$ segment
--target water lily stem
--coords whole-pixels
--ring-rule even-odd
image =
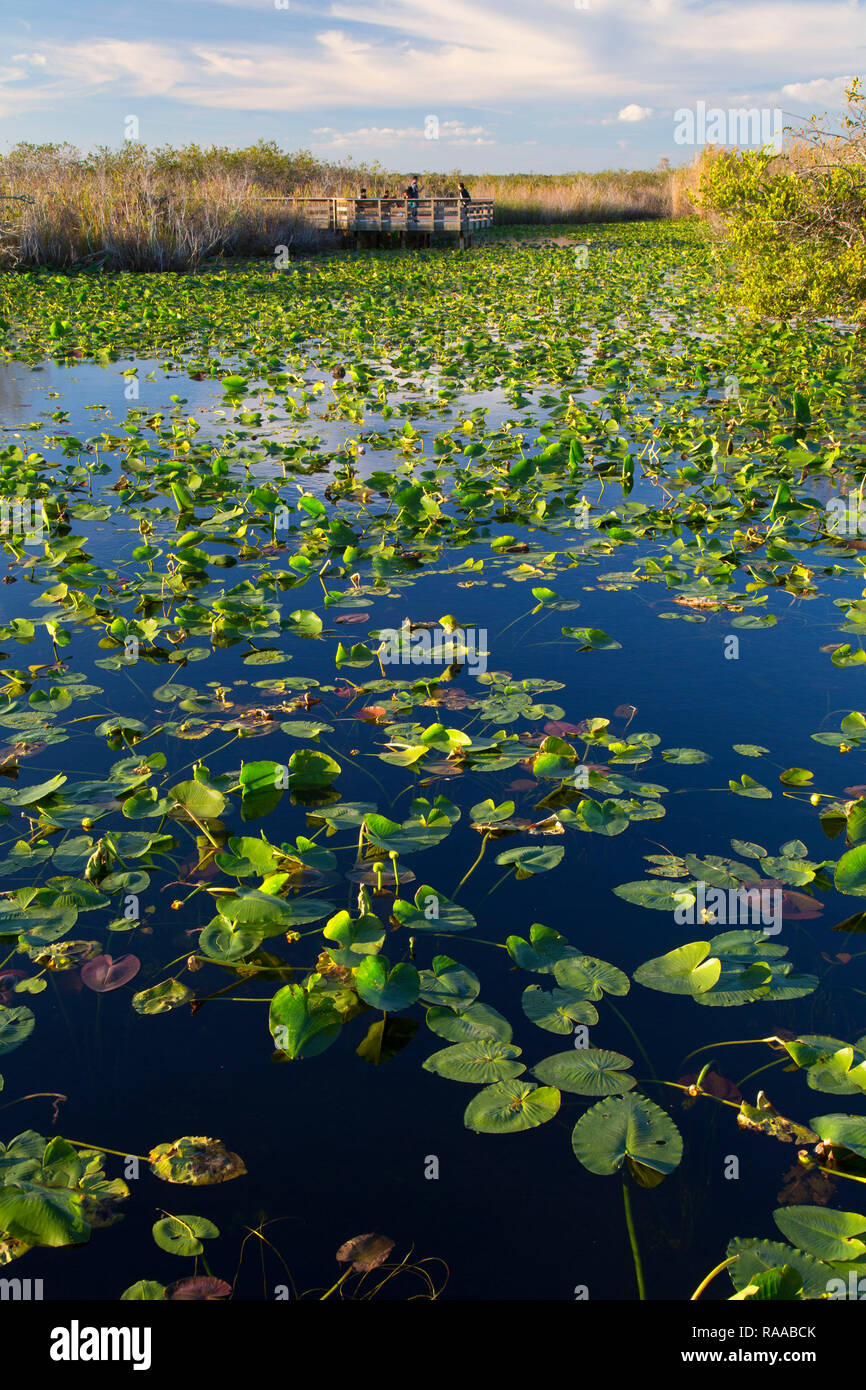
[[[119,1151],[103,1146],[73,1140],[65,1137],[65,1142],[74,1147],[85,1149],[93,1150],[97,1152],[114,1155],[125,1159],[131,1157],[136,1158],[143,1162],[150,1163],[149,1156],[132,1154],[128,1152]]]
[[[740,1090],[744,1083],[760,1073],[781,1065],[788,1060],[783,1056],[752,1071],[740,1079],[735,1084]]]
[[[513,866],[510,866],[491,888],[481,901],[480,906],[504,883],[506,879],[512,876],[512,872]]]
[[[352,1271],[351,1265],[338,1280],[322,1297],[320,1301],[323,1301],[331,1296],[343,1283]]]
[[[47,1092],[41,1092],[37,1093],[31,1093],[27,1095],[19,1097],[0,1106],[0,1111],[10,1107],[31,1099],[40,1098],[50,1098],[56,1101],[68,1102],[68,1096],[61,1093]]]
[[[719,1103],[735,1108],[739,1111],[741,1107],[737,1102],[728,1100],[701,1089],[698,1093],[701,1097],[705,1097],[716,1101]],[[691,1087],[677,1083],[656,1079],[660,1084],[675,1088],[691,1094]]]
[[[606,1002],[608,1006],[626,1028],[631,1035],[648,1066],[654,1080],[658,1081],[659,1079],[652,1062],[638,1035],[626,1017],[611,1003],[609,995]]]
[[[739,1259],[739,1255],[734,1255],[717,1265],[702,1281],[692,1295],[690,1301],[695,1301],[699,1299],[701,1295],[711,1282],[725,1269]]]
[[[188,807],[184,807],[185,812],[205,836],[213,848],[218,850],[220,846],[218,842],[214,840],[207,828],[197,819]]]
[[[702,1045],[685,1056],[682,1060],[683,1064],[702,1051],[713,1049],[717,1047],[754,1044],[761,1043],[781,1043],[782,1039],[772,1036],[770,1037],[745,1039],[737,1040],[728,1040]]]
[[[833,1178],[842,1177],[850,1178],[852,1180],[866,1183],[866,1177],[836,1169],[827,1168],[819,1164],[818,1167],[819,1171]]]
[[[638,1290],[639,1300],[646,1301],[646,1295],[642,1264],[641,1258],[634,1225],[627,1174],[623,1168],[623,1196],[626,1222],[633,1259]]]
[[[484,855],[489,837],[489,832],[485,832],[483,836],[480,850],[478,855],[473,863],[456,887],[451,896],[452,901],[456,900],[457,894],[481,861]]]

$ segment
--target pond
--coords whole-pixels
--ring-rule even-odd
[[[0,279],[0,497],[4,532],[0,709],[0,1071],[0,1263],[43,1283],[45,1299],[206,1296],[254,1300],[323,1295],[349,1269],[337,1296],[394,1299],[687,1299],[715,1265],[737,1256],[702,1296],[718,1300],[783,1264],[811,1295],[861,1265],[858,1183],[866,1173],[864,973],[858,898],[866,894],[866,736],[862,356],[845,325],[747,325],[728,308],[712,242],[697,225],[637,224],[503,237],[468,252],[339,254],[278,271],[260,262],[208,268],[194,275],[9,274]],[[342,1253],[336,1248],[365,1232],[388,1237]]]

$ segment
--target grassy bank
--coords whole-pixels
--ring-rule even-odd
[[[213,256],[270,256],[280,244],[301,252],[328,247],[328,236],[291,219],[282,205],[264,199],[284,194],[352,196],[364,185],[371,196],[404,188],[408,175],[374,166],[323,163],[305,152],[284,153],[272,144],[261,143],[244,150],[127,146],[118,151],[102,149],[85,156],[67,145],[18,145],[0,161],[2,256],[4,265],[65,267],[84,266],[146,270],[183,270]],[[565,223],[667,218],[689,211],[681,173],[662,169],[647,172],[609,171],[591,174],[466,176],[474,196],[495,198],[497,221],[504,223]],[[421,175],[422,190],[434,194],[455,192],[460,173]]]

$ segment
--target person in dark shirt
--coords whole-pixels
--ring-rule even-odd
[[[459,196],[462,202],[466,202],[471,201],[471,194],[462,179],[459,184]]]
[[[419,196],[418,175],[413,175],[409,185],[406,190],[406,196],[408,200],[408,220],[415,220],[417,216],[417,201]]]

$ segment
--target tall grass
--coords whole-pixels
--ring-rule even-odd
[[[281,195],[352,196],[365,186],[370,196],[401,193],[409,176],[374,165],[328,164],[305,152],[285,153],[272,143],[261,143],[241,150],[193,145],[152,149],[131,143],[117,151],[106,148],[84,155],[69,145],[17,145],[0,162],[0,256],[4,265],[149,270],[185,270],[211,257],[272,256],[279,245],[301,253],[335,244],[335,237],[292,219],[278,199]],[[592,222],[679,216],[692,210],[680,188],[679,174],[662,168],[649,172],[608,171],[594,174],[466,176],[474,197],[495,198],[498,223]],[[460,174],[422,174],[422,191],[429,194],[455,193]]]
[[[184,169],[155,159],[135,147],[83,157],[66,146],[19,146],[0,162],[0,179],[8,196],[0,205],[0,214],[6,226],[5,260],[21,266],[97,266],[138,270],[181,270],[195,267],[208,257],[273,255],[278,245],[308,250],[321,244],[321,236],[294,222],[281,204],[262,201],[267,185],[257,180],[255,168],[212,161]]]

